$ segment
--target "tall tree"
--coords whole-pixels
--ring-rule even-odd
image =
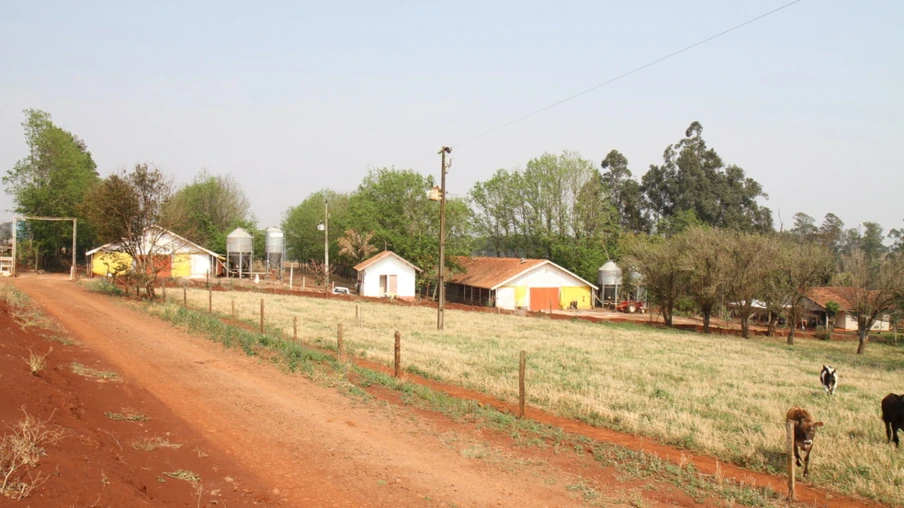
[[[820,239],[820,243],[827,248],[836,256],[840,255],[842,248],[842,241],[844,233],[844,224],[842,220],[833,213],[827,213],[824,218],[823,222],[820,226],[818,232]]]
[[[648,232],[648,222],[643,212],[642,195],[640,184],[632,177],[632,173],[628,167],[628,159],[617,150],[611,150],[601,162],[601,167],[605,170],[603,177],[611,193],[611,200],[617,212],[619,224],[623,230],[636,233]]]
[[[769,209],[757,203],[757,199],[767,197],[759,183],[745,175],[744,170],[735,165],[725,165],[714,149],[708,148],[702,137],[702,126],[697,122],[693,122],[686,131],[685,138],[665,149],[661,166],[651,165],[650,170],[642,177],[642,189],[651,213],[655,219],[672,216],[680,212],[692,211],[702,223],[710,226],[747,231],[767,232],[772,230],[772,217]]]
[[[339,256],[348,259],[351,263],[356,264],[367,259],[379,250],[370,243],[373,236],[373,232],[363,233],[355,229],[347,229],[343,236],[338,239],[339,252]]]
[[[184,224],[175,232],[216,252],[226,252],[226,236],[237,227],[250,227],[254,222],[250,216],[250,203],[238,183],[229,175],[210,175],[206,170],[202,170],[191,183],[179,189],[167,203],[163,211],[164,217],[171,215],[185,219],[178,222]]]
[[[810,241],[819,231],[815,224],[815,219],[807,214],[798,211],[793,217],[793,227],[790,231],[798,241],[803,242]]]
[[[32,216],[73,217],[79,218],[78,248],[83,248],[94,243],[93,231],[79,210],[87,195],[99,181],[95,163],[84,141],[53,123],[50,114],[40,110],[28,109],[24,111],[25,117],[23,124],[28,155],[16,163],[2,179],[6,192],[13,197],[16,214]],[[34,222],[29,224],[33,239],[43,253],[58,253],[62,247],[72,246],[72,227],[63,223]]]
[[[138,163],[131,172],[122,170],[109,176],[91,190],[82,210],[95,223],[100,241],[117,243],[122,251],[128,254],[133,260],[133,273],[139,284],[144,286],[149,298],[155,298],[155,282],[160,272],[169,265],[166,261],[178,246],[168,237],[164,228],[171,229],[178,227],[180,218],[171,215],[165,220],[162,212],[165,204],[172,196],[173,188],[172,179],[153,166]]]

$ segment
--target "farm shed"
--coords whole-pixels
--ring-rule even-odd
[[[505,309],[543,310],[568,308],[574,306],[581,309],[588,309],[592,307],[596,286],[548,260],[536,259],[481,257],[460,257],[455,260],[464,271],[450,277],[446,290],[447,301],[467,304],[493,306]]]
[[[416,295],[415,290],[416,271],[420,273],[421,269],[391,251],[386,250],[358,264],[353,268],[358,272],[357,281],[359,295],[367,297],[395,297],[403,299],[414,299]]]
[[[826,306],[828,302],[833,301],[839,305],[839,310],[835,318],[835,328],[851,331],[856,331],[858,328],[856,316],[852,315],[850,311],[856,306],[856,293],[853,288],[847,287],[830,286],[814,288],[805,300],[809,312],[816,317],[817,324],[822,325],[826,324]],[[890,320],[887,314],[878,317],[871,329],[875,331],[890,331]]]
[[[164,277],[206,278],[208,274],[215,277],[224,274],[224,261],[223,257],[163,228],[153,226],[154,231],[146,233],[145,240],[148,244],[155,242],[155,246],[143,250],[154,252],[164,267],[158,274]],[[129,254],[123,252],[120,242],[112,242],[85,252],[91,276],[113,274],[131,269],[132,259]]]

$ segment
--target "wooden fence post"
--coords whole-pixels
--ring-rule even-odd
[[[355,306],[355,313],[356,322],[359,327],[361,323],[360,308],[360,304],[356,303]]]
[[[261,298],[260,305],[260,333],[264,334],[265,313],[265,309],[264,300],[265,299]]]
[[[302,279],[302,288],[305,289],[306,287],[306,276],[303,276]]]
[[[345,352],[344,353],[343,335],[343,324],[338,322],[337,329],[337,342],[338,358],[341,363],[344,360]]]
[[[166,288],[165,279],[161,279],[161,285],[162,299],[165,304],[167,300],[166,295]]]
[[[298,329],[297,316],[293,316],[293,339],[296,343],[298,340]]]
[[[183,286],[183,305],[186,309],[187,307],[187,288]]]
[[[526,351],[522,350],[520,353],[519,370],[519,418],[525,418],[525,401],[526,397],[525,388],[525,380],[526,358]]]
[[[290,266],[290,272],[289,289],[291,290],[293,285],[294,273],[294,265],[292,266]]]
[[[400,378],[401,350],[401,335],[399,331],[395,331],[394,338],[395,339],[394,346],[394,378]]]
[[[208,314],[212,314],[212,288],[208,288],[209,296]]]
[[[786,421],[786,450],[788,458],[787,460],[788,476],[788,499],[792,501],[795,499],[795,467],[794,444],[794,435],[795,433],[793,421]]]
[[[236,313],[235,300],[232,300],[231,303],[231,309],[232,319],[235,320],[236,318]]]

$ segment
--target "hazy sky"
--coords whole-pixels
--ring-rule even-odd
[[[0,29],[0,167],[2,174],[27,154],[21,124],[25,107],[49,111],[57,124],[86,140],[102,176],[139,162],[152,162],[185,184],[203,167],[215,174],[230,174],[243,186],[261,227],[280,223],[283,213],[317,189],[353,190],[371,167],[396,166],[439,176],[439,147],[453,144],[453,164],[447,180],[451,195],[461,195],[500,168],[519,168],[541,153],[574,150],[597,163],[613,148],[625,153],[636,178],[661,161],[664,147],[679,140],[692,120],[702,122],[705,140],[729,163],[737,164],[764,186],[778,227],[778,210],[787,228],[795,211],[807,213],[819,221],[831,211],[852,228],[862,221],[877,221],[886,229],[904,226],[902,147],[904,143],[904,2],[897,0],[805,0],[718,39],[487,136],[458,145],[462,141],[645,64],[775,8],[790,0],[479,2],[411,2],[143,2],[3,2]],[[0,220],[10,218],[11,198],[0,194]]]

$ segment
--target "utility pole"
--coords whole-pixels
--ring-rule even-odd
[[[324,247],[325,251],[324,256],[325,261],[324,265],[325,277],[325,293],[329,293],[329,252],[328,229],[328,202],[325,198],[324,203],[325,208],[324,221]]]
[[[440,205],[440,223],[439,246],[438,285],[438,305],[437,330],[444,330],[445,283],[444,285],[445,258],[445,216],[446,194],[446,175],[448,167],[451,165],[451,158],[447,166],[446,159],[446,154],[451,152],[451,148],[445,146],[440,149],[441,159],[441,182]]]

